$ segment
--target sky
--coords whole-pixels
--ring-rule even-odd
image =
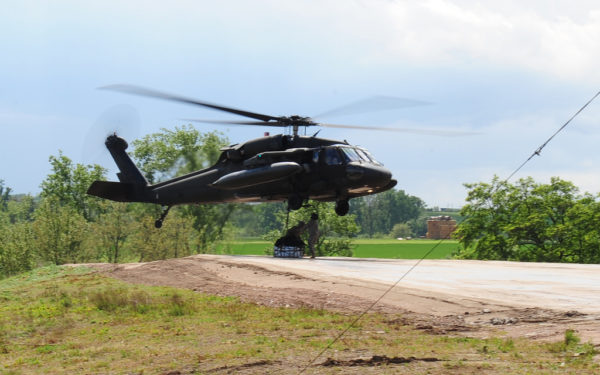
[[[326,117],[323,122],[473,132],[478,134],[454,137],[325,128],[318,136],[349,141],[369,149],[398,179],[397,188],[423,199],[429,207],[462,207],[467,193],[463,183],[489,182],[495,174],[504,179],[600,89],[600,4],[596,1],[496,1],[428,0],[416,1],[360,0],[278,1],[274,0],[230,1],[23,1],[4,0],[0,18],[0,132],[0,179],[16,193],[40,193],[40,184],[50,172],[49,156],[61,151],[76,163],[97,163],[109,169],[109,179],[116,180],[114,164],[103,147],[103,136],[114,129],[129,140],[167,128],[188,124],[186,118],[242,119],[206,109],[97,89],[110,84],[133,84],[269,115],[315,115],[371,96],[382,95],[425,101],[428,105],[371,113]],[[570,181],[586,192],[600,193],[600,99],[595,101],[512,179],[530,176],[545,184],[553,175]],[[233,144],[261,136],[267,129],[256,127],[227,127],[197,124],[202,131],[220,130]]]

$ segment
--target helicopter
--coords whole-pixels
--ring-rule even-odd
[[[138,202],[158,204],[165,208],[155,223],[156,228],[160,228],[171,207],[186,204],[207,204],[239,202],[275,202],[287,201],[288,211],[299,210],[307,200],[334,202],[336,215],[344,216],[349,212],[349,199],[379,193],[393,188],[397,183],[390,170],[386,169],[367,149],[342,141],[317,137],[318,132],[311,136],[297,134],[299,129],[312,126],[377,130],[407,130],[401,129],[316,123],[312,118],[299,116],[274,116],[246,111],[132,85],[113,85],[100,88],[109,90],[189,104],[226,112],[252,119],[244,121],[222,121],[196,120],[192,121],[237,125],[256,125],[291,129],[291,134],[268,135],[222,148],[218,160],[210,167],[154,184],[150,184],[126,152],[129,143],[115,133],[106,137],[105,144],[119,170],[117,174],[119,181],[93,181],[86,194],[120,202]]]

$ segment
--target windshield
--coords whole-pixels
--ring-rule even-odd
[[[353,162],[370,161],[367,159],[365,159],[360,156],[355,149],[347,147],[344,147],[340,148],[342,151],[342,153],[346,162]]]
[[[357,147],[339,147],[346,162],[362,162],[371,163],[377,165],[383,165],[379,162],[365,149]]]
[[[361,151],[369,158],[372,163],[376,165],[383,166],[383,164],[376,160],[371,153],[367,150],[363,148],[360,148]]]

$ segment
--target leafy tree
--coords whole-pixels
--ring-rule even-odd
[[[0,211],[6,211],[8,207],[8,203],[10,195],[11,189],[10,187],[5,187],[4,185],[4,181],[0,179]]]
[[[237,208],[236,204],[227,203],[216,205],[190,205],[182,207],[181,209],[184,216],[191,218],[193,226],[196,231],[195,242],[195,251],[198,253],[210,252],[215,242],[223,239],[228,226],[229,220]]]
[[[35,198],[30,195],[21,195],[19,196],[12,196],[7,205],[7,209],[5,212],[11,224],[12,223],[29,222],[33,221],[33,216],[37,205]]]
[[[31,224],[27,222],[13,223],[4,222],[0,221],[0,278],[12,275],[21,272],[31,270],[35,263],[34,259],[31,229]]]
[[[425,236],[427,232],[428,228],[427,227],[427,220],[429,216],[430,215],[425,215],[422,213],[419,217],[411,220],[407,222],[411,229],[412,233],[412,235],[416,237]]]
[[[99,247],[98,255],[101,255],[111,263],[116,263],[121,259],[124,245],[128,237],[134,229],[133,216],[129,211],[127,204],[108,201],[104,201],[100,205],[103,212],[93,224],[91,228],[93,235],[90,239],[94,242],[92,246]]]
[[[254,214],[255,222],[259,227],[262,232],[261,234],[265,234],[273,230],[279,230],[282,228],[282,224],[278,218],[287,213],[287,203],[283,202],[266,202],[255,206]]]
[[[362,233],[372,236],[379,233],[390,233],[394,225],[398,223],[404,223],[418,218],[424,207],[424,203],[420,198],[406,194],[403,190],[393,190],[393,189],[379,194],[366,196],[350,200],[352,213],[356,214],[359,226],[362,228]]]
[[[131,237],[131,246],[134,250],[140,261],[150,261],[190,255],[191,251],[190,242],[191,244],[195,235],[192,220],[189,216],[182,215],[179,210],[175,210],[169,220],[165,222],[161,229],[154,228],[154,216],[142,211],[143,215],[137,218],[137,229]]]
[[[216,162],[220,154],[220,149],[229,142],[218,132],[201,133],[191,126],[175,127],[175,130],[163,129],[159,133],[155,133],[133,142],[134,148],[133,155],[141,169],[151,183],[181,175],[212,165]],[[235,204],[221,204],[219,205],[189,205],[181,208],[183,215],[193,218],[193,226],[197,232],[195,248],[197,252],[207,252],[214,242],[222,239],[228,222],[236,208]]]
[[[85,194],[92,182],[96,180],[103,180],[106,172],[104,168],[98,165],[90,165],[74,164],[71,159],[64,155],[59,150],[59,156],[50,156],[49,160],[52,167],[52,171],[41,184],[42,191],[41,194],[42,198],[51,198],[51,202],[62,205],[67,205],[73,208],[87,220],[91,220],[94,215],[98,213],[98,204],[100,200],[98,198]]]
[[[459,225],[455,235],[463,246],[458,256],[480,259],[507,259],[529,261],[558,262],[596,262],[600,260],[600,205],[595,197],[588,194],[580,195],[578,189],[572,183],[553,177],[549,184],[538,184],[531,178],[522,179],[513,185],[496,177],[489,183],[465,184],[469,191],[466,204],[461,211],[461,215],[466,216],[466,220]]]
[[[19,201],[10,195],[11,189],[4,186],[3,181],[0,179],[0,278],[8,276],[31,269],[35,263],[32,242],[31,225],[29,221],[33,203],[33,199],[29,196],[23,196]]]
[[[208,167],[216,162],[220,154],[220,149],[228,143],[227,139],[219,132],[201,133],[190,125],[188,126],[177,127],[173,130],[163,128],[160,132],[151,134],[133,142],[134,149],[132,154],[137,164],[150,183],[155,183],[200,169]]]
[[[404,238],[412,236],[412,232],[411,226],[407,223],[399,223],[395,224],[391,231],[390,236],[394,238]]]
[[[266,203],[248,204],[238,204],[234,215],[231,216],[230,224],[235,228],[237,234],[243,236],[263,236],[274,230],[280,231],[282,226],[279,217],[286,212],[287,203],[283,202],[264,202]]]
[[[82,250],[88,224],[83,216],[72,205],[62,205],[53,197],[48,197],[42,201],[35,213],[35,219],[32,225],[35,245],[40,257],[44,260],[54,264],[75,263],[86,260],[85,254]]]

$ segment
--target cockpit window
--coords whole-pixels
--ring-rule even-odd
[[[325,156],[325,163],[329,165],[337,165],[342,164],[342,161],[338,152],[336,148],[327,148],[324,150]]]
[[[383,164],[379,162],[374,158],[370,152],[365,149],[361,148],[357,148],[357,151],[364,153],[370,162],[376,165],[380,166],[384,165]]]
[[[368,162],[371,162],[371,160],[367,154],[362,150],[358,148],[355,149],[359,156],[364,160]]]
[[[364,159],[358,154],[356,149],[348,147],[343,147],[341,148],[343,156],[346,162],[356,162],[369,161],[368,159]]]
[[[312,159],[313,163],[317,163],[319,158],[319,151],[317,150],[313,152],[313,154]]]
[[[382,164],[377,161],[366,149],[357,147],[341,146],[333,147],[324,148],[321,153],[322,160],[329,165],[335,165],[346,164],[351,162],[368,163],[381,166]],[[313,161],[317,155],[316,152],[313,156]]]

